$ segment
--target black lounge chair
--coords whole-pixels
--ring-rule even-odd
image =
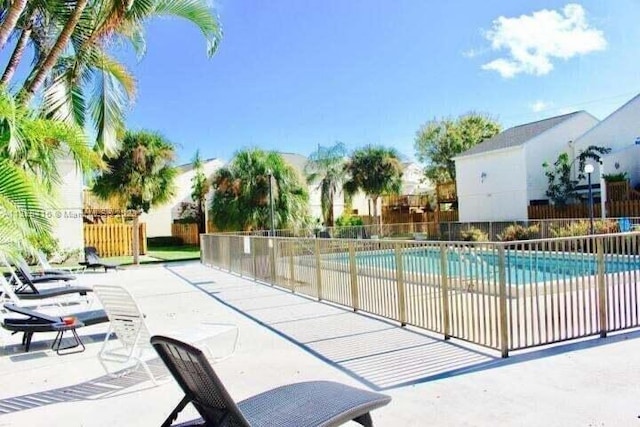
[[[96,310],[74,313],[68,317],[74,317],[73,323],[65,323],[63,317],[52,316],[28,309],[9,304],[4,304],[4,308],[8,311],[22,315],[27,317],[13,318],[5,318],[2,323],[2,327],[14,333],[23,333],[22,344],[25,349],[25,353],[29,351],[32,338],[34,333],[49,332],[57,332],[57,335],[52,344],[52,349],[56,350],[61,355],[61,351],[80,346],[84,351],[84,346],[74,329],[84,326],[88,326],[109,321],[107,314],[104,310]],[[69,347],[60,348],[60,342],[65,331],[71,331],[75,339],[76,345]]]
[[[104,268],[106,273],[109,269],[117,270],[119,266],[115,264],[105,262],[99,257],[96,247],[85,247],[84,249],[85,261],[78,263],[86,268],[94,270],[97,268]]]
[[[58,297],[60,296],[77,294],[84,297],[88,293],[93,291],[91,287],[77,286],[66,286],[51,288],[45,288],[39,289],[32,283],[22,281],[14,275],[12,280],[16,286],[14,290],[14,285],[8,282],[4,276],[0,277],[0,292],[5,299],[9,299],[15,304],[21,305],[21,301],[32,301]]]
[[[370,411],[388,404],[392,398],[386,395],[359,389],[329,381],[316,381],[296,383],[276,388],[249,398],[236,404],[233,400],[201,351],[195,347],[171,338],[160,336],[152,336],[151,342],[170,372],[186,394],[162,425],[169,427],[188,403],[192,403],[201,415],[201,419],[191,421],[179,425],[236,426],[273,426],[284,427],[337,426],[352,420],[364,426],[372,426]]]
[[[24,258],[21,257],[14,260],[13,264],[20,278],[33,285],[40,283],[47,283],[57,281],[69,281],[77,279],[74,275],[68,274],[34,274]]]

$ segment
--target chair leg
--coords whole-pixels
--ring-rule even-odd
[[[24,332],[23,336],[22,343],[25,348],[25,352],[28,352],[30,348],[31,340],[32,340],[33,332]]]
[[[353,421],[360,424],[365,427],[373,427],[373,424],[372,419],[370,413],[367,413],[353,419]]]

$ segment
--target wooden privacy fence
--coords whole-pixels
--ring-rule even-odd
[[[108,224],[84,224],[84,245],[96,247],[101,257],[133,256],[132,245],[132,224],[106,223]],[[140,254],[146,254],[147,250],[146,233],[146,223],[140,223]]]
[[[562,208],[551,205],[528,206],[528,219],[546,219],[569,218],[589,218],[589,206],[586,204],[581,204],[577,205],[568,205]],[[635,217],[640,216],[640,200],[623,200],[619,201],[611,201],[606,203],[606,217]],[[594,203],[594,217],[601,218],[601,203]]]
[[[640,232],[514,242],[485,242],[481,243],[303,238],[222,235],[201,235],[201,255],[203,263],[312,297],[391,319],[403,325],[412,325],[442,334],[446,338],[453,337],[497,350],[505,357],[511,351],[595,335],[606,336],[607,332],[640,327]]]
[[[173,237],[181,238],[184,244],[193,245],[198,245],[200,241],[200,238],[198,230],[198,224],[194,223],[173,223],[171,229],[171,233]]]

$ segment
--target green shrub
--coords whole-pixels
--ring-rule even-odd
[[[536,239],[539,235],[539,225],[532,225],[528,227],[523,226],[518,224],[514,224],[505,228],[503,232],[497,236],[498,240],[503,241],[514,241]]]
[[[471,241],[475,242],[482,241],[489,241],[488,234],[478,228],[472,227],[460,231],[460,237],[462,241]]]
[[[561,227],[553,227],[551,230],[551,237],[564,237],[585,236],[590,234],[590,222],[587,220],[580,220]],[[619,230],[617,222],[612,220],[596,220],[594,223],[594,234],[604,234],[615,233]]]
[[[623,182],[628,180],[628,176],[627,172],[621,172],[623,173],[609,174],[603,174],[603,177],[606,182]]]
[[[48,257],[50,257],[60,249],[58,240],[49,235],[33,234],[28,237],[30,243],[37,249],[41,251]]]
[[[169,246],[183,246],[184,242],[182,238],[174,236],[161,236],[157,237],[153,237],[147,238],[147,243],[148,247]]]

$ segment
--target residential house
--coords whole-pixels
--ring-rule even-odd
[[[172,199],[167,203],[160,206],[151,208],[148,213],[143,213],[139,220],[146,223],[146,229],[147,237],[171,236],[171,225],[175,219],[179,219],[182,213],[183,207],[185,203],[191,203],[192,180],[195,175],[195,171],[191,162],[177,167],[179,171],[175,180],[176,192]],[[210,177],[227,162],[216,158],[203,160],[203,170],[206,176]]]
[[[575,141],[598,123],[597,119],[585,111],[579,111],[509,128],[491,138],[486,140],[454,158],[456,166],[456,180],[458,200],[459,220],[463,222],[482,221],[503,221],[527,219],[527,207],[531,200],[546,199],[546,192],[548,185],[543,166],[544,161],[552,164],[561,152],[570,152]]]
[[[612,174],[627,173],[632,185],[640,184],[640,95],[637,95],[574,141],[571,154],[574,157],[590,146],[601,146],[610,148],[612,152],[602,157],[603,174]],[[600,168],[595,164],[595,171],[592,177],[592,182],[600,182]]]

